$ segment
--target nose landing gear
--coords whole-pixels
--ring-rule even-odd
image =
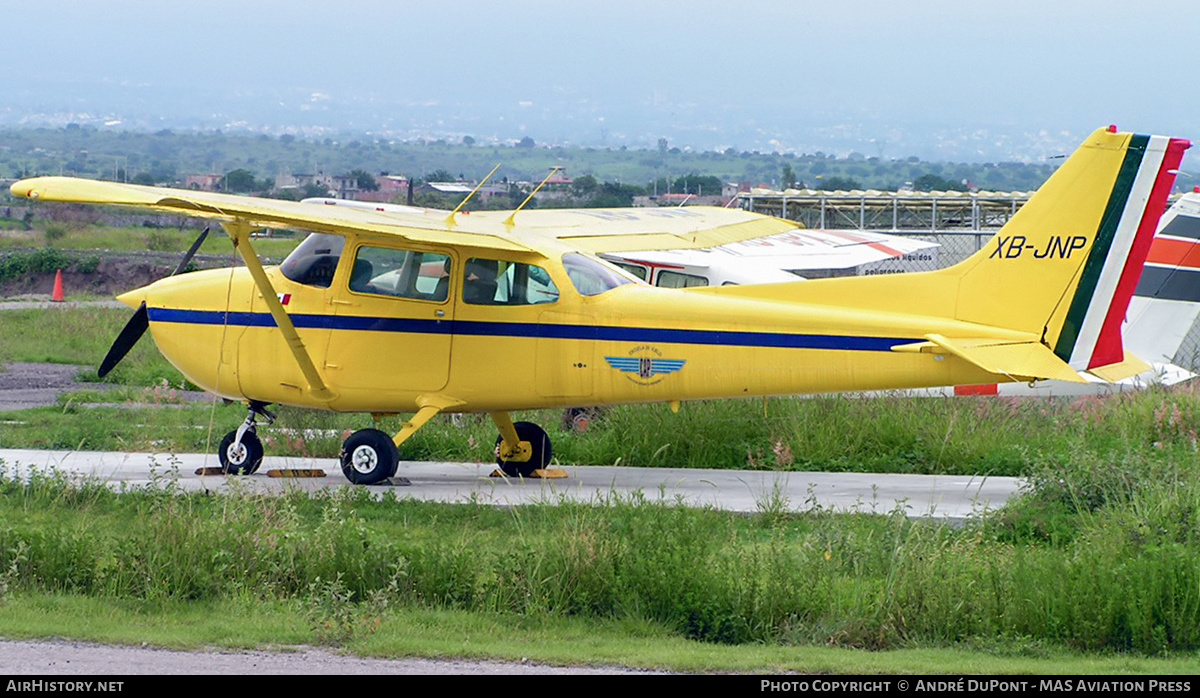
[[[266,404],[256,401],[250,401],[248,414],[245,421],[237,430],[229,432],[222,440],[218,453],[218,457],[222,471],[232,475],[247,475],[255,473],[261,465],[264,455],[264,448],[256,433],[257,417],[262,416],[268,425],[275,421],[275,416],[266,410]]]

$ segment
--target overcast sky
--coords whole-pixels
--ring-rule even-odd
[[[352,127],[370,130],[406,123],[504,138],[527,132],[542,140],[589,141],[661,137],[703,148],[760,137],[785,149],[812,146],[812,130],[865,128],[867,137],[888,140],[887,126],[983,129],[1082,135],[1109,122],[1138,132],[1200,138],[1200,94],[1193,76],[1200,58],[1200,1],[1026,0],[882,2],[873,0],[726,2],[640,0],[365,1],[143,0],[41,0],[5,4],[6,82],[18,110],[122,109],[173,118],[183,113],[255,122],[281,121],[288,109],[318,110],[354,102],[360,118]]]

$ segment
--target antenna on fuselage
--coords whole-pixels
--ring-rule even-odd
[[[528,196],[510,215],[504,222],[505,226],[512,227],[515,223],[515,215],[527,205],[547,182],[559,171],[564,168],[560,166],[553,166],[548,174],[542,181]]]
[[[496,172],[500,167],[502,163],[498,163],[493,169],[464,199],[449,215],[445,220],[446,224],[450,226],[456,225],[455,216],[467,203],[487,182]]]

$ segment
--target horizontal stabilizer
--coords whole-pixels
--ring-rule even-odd
[[[929,334],[924,337],[928,341],[892,347],[894,351],[948,354],[958,357],[988,372],[1009,377],[1015,380],[1031,380],[1052,379],[1073,382],[1087,382],[1049,348],[1037,341],[1016,342],[988,339],[975,339],[969,338],[952,340],[938,334]]]
[[[1144,361],[1128,351],[1124,351],[1124,361],[1089,370],[1088,373],[1111,383],[1117,382],[1143,373],[1152,370],[1151,366]]]

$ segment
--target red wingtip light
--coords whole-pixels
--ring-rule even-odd
[[[1196,186],[1195,186],[1193,190],[1193,193],[1200,193],[1200,185]]]
[[[1117,126],[1114,124],[1110,124],[1108,127],[1108,132],[1113,133],[1117,133]]]

